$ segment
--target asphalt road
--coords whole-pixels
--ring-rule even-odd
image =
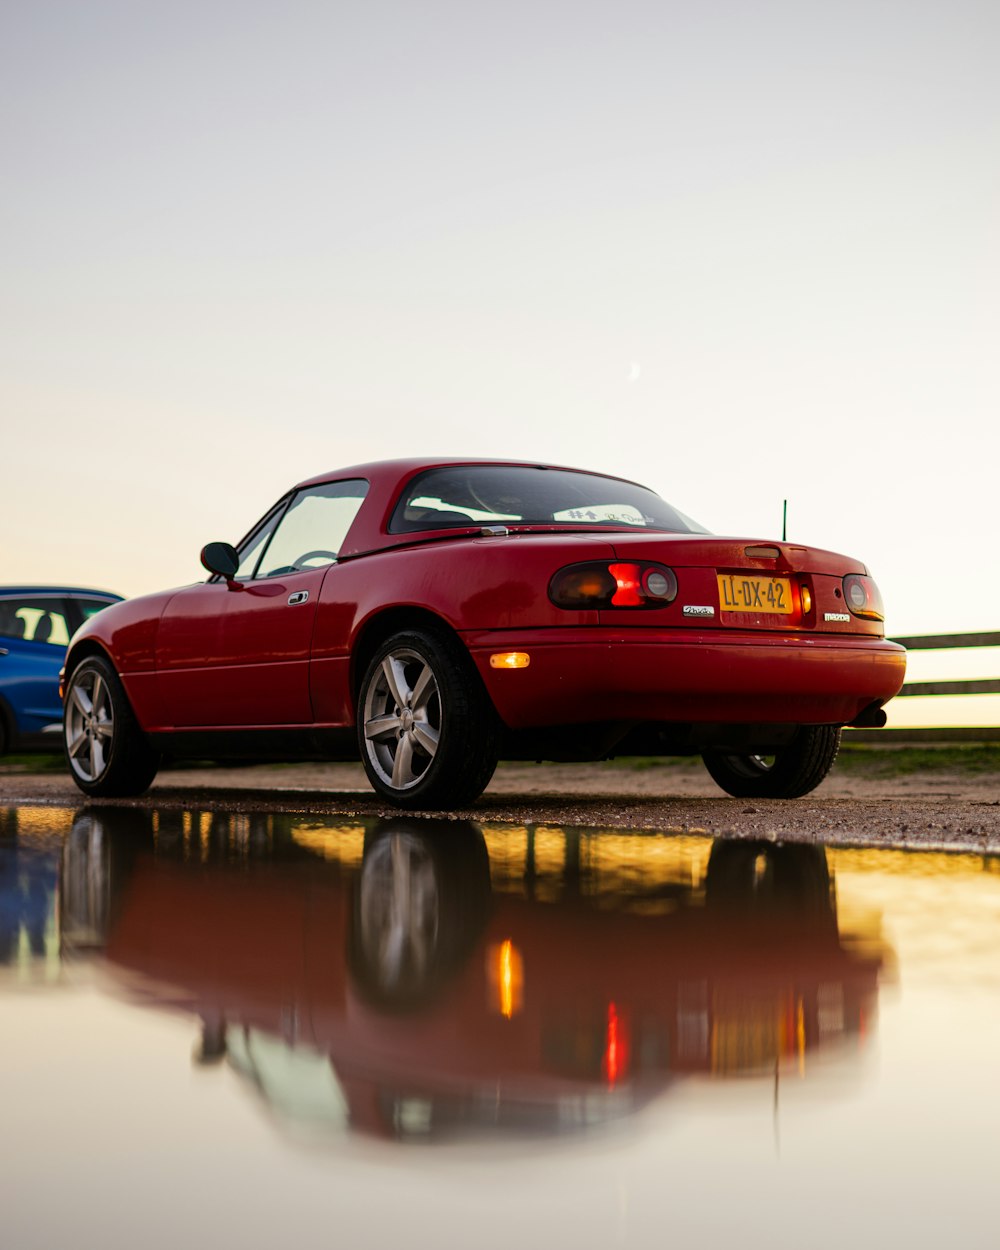
[[[502,765],[483,797],[471,806],[454,812],[426,811],[414,815],[469,819],[477,822],[626,829],[851,846],[966,850],[1000,855],[1000,776],[926,771],[916,775],[879,780],[836,771],[811,795],[792,801],[747,800],[724,797],[697,762],[670,761],[640,770],[621,764],[583,765]],[[137,800],[104,800],[115,805],[246,811],[254,810],[371,816],[399,815],[373,795],[358,764],[301,765],[164,770],[146,796]],[[0,806],[82,806],[86,801],[67,776],[57,772],[32,773],[0,767]]]

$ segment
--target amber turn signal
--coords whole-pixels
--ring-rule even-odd
[[[511,1019],[521,1010],[523,1003],[524,969],[522,954],[509,939],[490,947],[487,957],[487,970],[492,986],[495,1009],[506,1019]]]
[[[490,667],[500,669],[523,669],[528,667],[530,663],[530,654],[522,652],[513,651],[490,654]]]

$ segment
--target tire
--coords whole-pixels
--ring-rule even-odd
[[[495,771],[499,749],[499,721],[465,649],[457,640],[415,629],[391,636],[375,653],[361,682],[357,710],[357,727],[360,755],[371,785],[380,796],[399,807],[451,809],[465,805],[479,797]]]
[[[140,728],[120,680],[111,662],[102,656],[88,656],[74,669],[67,685],[64,714],[64,741],[68,765],[74,782],[87,795],[98,797],[122,797],[139,795],[147,790],[157,772],[159,759]]]
[[[118,918],[124,906],[136,861],[154,850],[153,813],[142,809],[85,807],[75,815],[70,832],[63,843],[58,900],[61,950],[63,954],[104,948],[112,935]]]
[[[799,728],[793,741],[770,756],[714,753],[704,753],[703,760],[708,772],[720,787],[732,796],[740,798],[796,798],[811,792],[828,774],[838,754],[841,734],[839,726],[807,726]]]
[[[764,841],[718,840],[712,846],[705,878],[706,907],[727,916],[794,917],[815,927],[837,927],[832,897],[832,885],[825,848],[809,845],[777,845]]]
[[[488,851],[478,827],[467,822],[398,817],[382,822],[366,838],[361,868],[356,878],[351,920],[349,954],[352,977],[361,996],[384,1011],[405,1012],[426,1008],[466,961],[489,916],[491,892]]]

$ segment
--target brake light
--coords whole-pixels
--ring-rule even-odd
[[[843,590],[845,602],[851,613],[859,618],[884,621],[884,609],[880,593],[873,579],[867,576],[853,574],[843,578]]]
[[[666,606],[675,599],[678,591],[676,575],[670,568],[659,564],[614,562],[581,564],[564,567],[554,575],[549,583],[549,598],[556,606],[569,609],[604,608],[653,608]]]
[[[608,566],[609,573],[615,578],[617,587],[611,601],[614,606],[640,606],[643,602],[640,579],[641,571],[637,564],[616,563]]]
[[[615,1003],[611,1002],[608,1006],[604,1053],[602,1057],[602,1071],[609,1085],[613,1086],[627,1074],[629,1063],[629,1054],[628,1033],[625,1022],[619,1014]]]

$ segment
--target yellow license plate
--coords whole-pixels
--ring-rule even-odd
[[[720,608],[722,612],[753,612],[773,614],[791,614],[793,610],[791,583],[787,578],[737,574],[717,574]]]

